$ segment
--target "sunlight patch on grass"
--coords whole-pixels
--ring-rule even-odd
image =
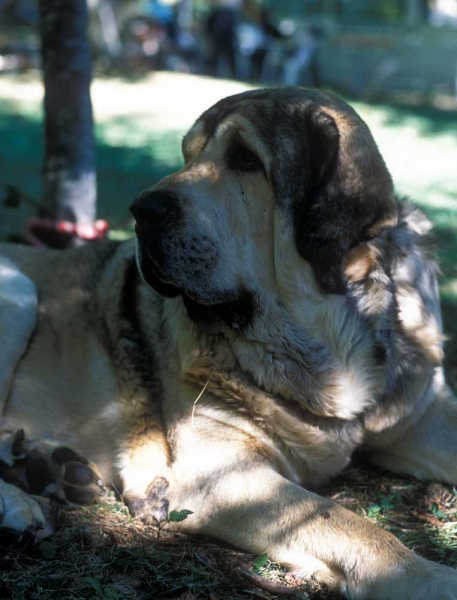
[[[8,104],[11,111],[24,116],[37,119],[41,119],[42,113],[42,104],[44,92],[41,82],[37,76],[13,76],[3,75],[0,79],[0,98],[3,104]]]
[[[448,281],[441,286],[442,291],[447,295],[453,296],[457,297],[457,278]]]
[[[453,209],[457,212],[457,117],[453,125],[451,119],[441,127],[433,128],[433,115],[409,117],[403,114],[394,120],[391,116],[398,112],[395,108],[380,106],[369,106],[355,102],[354,106],[367,122],[391,172],[398,192],[409,196],[415,201],[423,205]]]

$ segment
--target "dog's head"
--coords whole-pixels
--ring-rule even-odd
[[[251,323],[257,313],[265,312],[272,298],[287,305],[287,298],[305,293],[308,286],[314,286],[322,294],[345,294],[346,284],[342,265],[350,250],[361,242],[369,240],[396,223],[398,210],[390,175],[366,125],[346,103],[331,94],[296,88],[279,88],[246,92],[224,99],[208,110],[198,120],[183,140],[184,167],[141,194],[132,205],[138,239],[138,261],[144,280],[163,296],[182,296],[190,316],[196,320],[216,318],[238,330]]]

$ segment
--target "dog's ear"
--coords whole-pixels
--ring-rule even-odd
[[[343,270],[343,260],[351,248],[380,234],[383,230],[396,224],[398,208],[390,175],[367,126],[349,107],[341,102],[341,109],[338,104],[324,107],[314,104],[307,107],[301,118],[304,122],[301,134],[300,148],[301,180],[296,190],[290,190],[290,177],[288,194],[293,203],[294,226],[297,248],[302,257],[311,264],[322,291],[329,293],[345,293],[346,286]]]
[[[242,100],[247,101],[259,95],[258,90],[254,91],[244,92],[227,97],[222,99],[205,111],[200,116],[184,137],[182,144],[182,150],[184,158],[186,162],[199,152],[204,148],[208,140],[213,134],[218,124],[230,114]]]

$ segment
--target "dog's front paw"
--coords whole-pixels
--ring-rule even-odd
[[[37,538],[42,539],[54,533],[58,513],[57,509],[48,499],[32,497],[20,489],[10,484],[0,480],[0,545],[22,544],[32,542]]]
[[[98,499],[106,493],[103,480],[96,465],[72,449],[67,447],[44,441],[36,442],[29,448],[25,461],[25,476],[31,493],[71,504],[88,504]]]
[[[169,501],[167,495],[169,483],[164,477],[156,477],[148,487],[144,496],[140,498],[126,494],[125,500],[130,512],[134,517],[139,518],[147,525],[155,525],[166,520],[168,516]]]

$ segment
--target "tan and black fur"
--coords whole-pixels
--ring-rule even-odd
[[[0,445],[5,481],[17,480],[31,492],[82,504],[103,493],[103,480],[116,483],[132,512],[146,520],[164,517],[169,509],[190,509],[194,513],[179,525],[182,531],[210,535],[254,553],[265,553],[306,576],[316,576],[352,599],[457,599],[457,572],[417,557],[390,535],[335,503],[308,491],[345,468],[355,450],[361,450],[375,463],[402,473],[457,484],[457,405],[442,376],[442,333],[430,223],[418,209],[395,197],[391,178],[366,125],[346,103],[329,94],[293,88],[252,91],[222,100],[200,117],[182,142],[185,166],[140,195],[131,207],[137,226],[137,242],[107,242],[62,253],[2,245],[3,275],[15,275],[3,302],[5,316],[34,281],[36,293],[23,308],[28,317],[10,347],[11,362],[3,399],[3,429]],[[20,522],[4,510],[3,529],[33,534],[43,520],[27,506]],[[0,495],[6,508],[14,488],[1,481]]]

